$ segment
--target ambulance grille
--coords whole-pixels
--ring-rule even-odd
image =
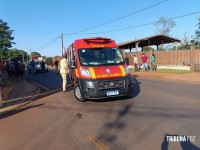
[[[99,90],[101,91],[108,90],[123,89],[125,86],[125,80],[112,80],[110,81],[101,81],[97,82]]]

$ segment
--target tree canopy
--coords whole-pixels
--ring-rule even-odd
[[[172,28],[175,26],[176,26],[176,24],[173,20],[169,19],[167,19],[164,17],[160,17],[156,23],[155,24],[157,27],[157,33],[167,36],[169,36]]]
[[[25,60],[25,61],[29,59],[29,55],[27,54],[28,53],[22,50],[14,49],[10,49],[8,50],[0,50],[0,59],[4,60],[8,60],[9,61],[13,59],[22,60],[20,61],[24,60]]]
[[[42,55],[40,53],[36,52],[31,52],[31,56],[34,57],[40,57]]]
[[[195,46],[200,46],[200,18],[197,18],[198,22],[197,27],[198,25],[198,29],[195,30],[195,36],[194,34],[192,41],[191,39],[191,43],[197,45]]]
[[[144,52],[150,52],[148,51],[153,50],[154,52],[154,49],[153,48],[149,46],[145,46],[143,49]]]
[[[0,50],[7,50],[7,49],[12,47],[13,46],[11,45],[16,43],[12,42],[14,39],[14,37],[12,37],[13,30],[10,30],[10,29],[7,24],[7,23],[0,19]]]

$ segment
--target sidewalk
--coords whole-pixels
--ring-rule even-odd
[[[27,81],[20,78],[20,77],[16,79],[17,78],[9,78],[6,72],[3,72],[3,82],[1,88],[2,101],[3,107],[0,108],[0,115],[9,111],[11,111],[21,107],[29,103],[35,99],[34,95],[38,95],[40,92],[40,88],[32,84]]]
[[[137,76],[140,77],[144,77],[157,78],[161,78],[175,80],[184,81],[188,82],[199,83],[200,85],[200,72],[195,72],[180,74],[170,73],[166,73],[150,72],[152,71],[148,72],[144,72],[142,71],[140,72],[131,72],[131,74],[137,77]]]

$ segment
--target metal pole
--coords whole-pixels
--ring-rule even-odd
[[[64,55],[63,52],[63,34],[61,34],[61,38],[62,48],[62,57]]]

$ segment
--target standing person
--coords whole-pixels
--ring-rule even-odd
[[[59,73],[58,66],[59,62],[55,56],[54,64],[53,62],[52,67],[55,65],[55,68],[58,75]]]
[[[26,66],[21,60],[20,65],[20,75],[22,79],[25,79],[25,68]]]
[[[148,57],[144,54],[146,53],[143,53],[141,58],[143,67],[144,69],[144,71],[148,71],[148,67],[147,63]]]
[[[64,55],[63,57],[62,55],[62,60],[60,62],[60,73],[62,77],[63,81],[62,85],[63,89],[63,92],[69,91],[69,89],[67,89],[67,77],[69,73],[69,69],[67,63],[66,55]]]
[[[139,71],[138,68],[138,57],[137,59],[136,55],[134,55],[134,61],[133,59],[134,67],[134,71],[136,71],[134,72]]]
[[[35,68],[35,62],[33,58],[31,62],[30,61],[31,69],[31,74],[34,75],[35,75],[35,71],[36,73]]]
[[[156,70],[155,62],[156,58],[154,54],[152,54],[150,58],[150,62],[151,66],[153,72],[157,71]]]
[[[126,64],[129,65],[129,59],[126,55],[125,60]]]
[[[42,59],[41,65],[43,73],[44,71],[45,73],[45,63]]]
[[[5,68],[7,73],[8,73],[9,77],[11,78],[12,77],[11,74],[11,67],[9,62],[6,62]]]
[[[15,60],[13,64],[14,66],[15,71],[14,74],[15,72],[15,77],[18,77],[20,74],[20,64],[18,60]]]
[[[13,61],[11,61],[10,64],[10,68],[11,72],[10,70],[11,74],[11,77],[15,77],[15,69]]]

